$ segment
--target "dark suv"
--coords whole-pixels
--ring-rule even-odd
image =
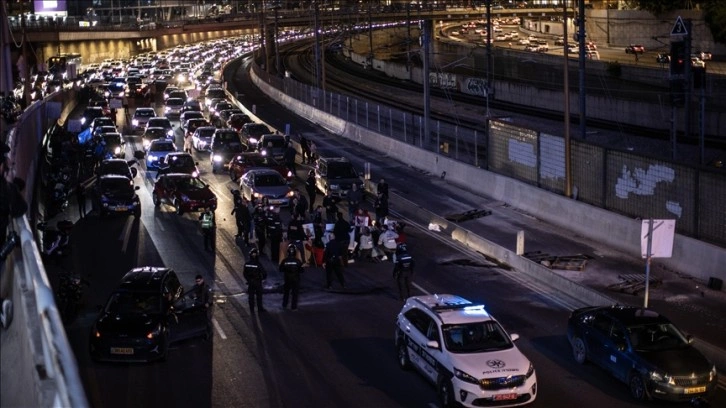
[[[114,213],[133,214],[137,219],[140,215],[141,211],[141,203],[136,191],[141,188],[138,186],[134,186],[133,181],[126,176],[120,175],[111,174],[98,177],[95,188],[96,207],[98,208],[101,217]]]
[[[219,170],[223,170],[235,154],[246,150],[240,141],[239,134],[233,129],[224,128],[215,130],[210,143],[210,153],[212,172],[215,173]]]
[[[272,133],[270,129],[264,124],[260,123],[247,123],[242,126],[241,133],[242,141],[252,149],[255,149],[257,144],[259,140],[262,135]]]
[[[324,194],[331,192],[334,197],[345,197],[353,184],[357,184],[360,190],[363,188],[363,182],[352,164],[348,159],[341,157],[325,158],[327,157],[320,157],[317,162],[315,169],[316,186]]]
[[[144,362],[166,358],[171,343],[198,336],[210,337],[211,333],[205,306],[185,296],[183,287],[174,271],[168,268],[147,266],[133,269],[124,275],[119,285],[111,295],[92,327],[90,335],[90,355],[96,361],[105,361]]]

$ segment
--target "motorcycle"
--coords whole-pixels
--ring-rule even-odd
[[[89,282],[68,272],[64,272],[59,277],[59,286],[57,294],[57,306],[62,319],[65,324],[69,324],[73,322],[81,308],[83,295],[83,285],[91,286]]]
[[[63,257],[70,253],[70,233],[73,227],[73,223],[68,220],[61,220],[56,223],[56,229],[49,228],[46,222],[41,222],[37,224],[37,229],[43,232],[41,246],[43,256],[47,259],[52,259],[58,262]]]

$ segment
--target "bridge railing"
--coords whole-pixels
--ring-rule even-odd
[[[75,90],[64,90],[50,95],[41,101],[35,102],[26,109],[3,142],[10,146],[8,180],[18,177],[26,182],[24,193],[30,209],[26,215],[13,219],[9,227],[20,236],[20,245],[9,256],[2,266],[0,295],[13,303],[12,320],[0,334],[2,349],[0,358],[0,406],[67,407],[87,407],[88,403],[81,382],[74,354],[69,344],[47,275],[34,236],[34,220],[38,210],[35,196],[40,184],[38,173],[41,141],[49,122],[67,113],[76,103]]]

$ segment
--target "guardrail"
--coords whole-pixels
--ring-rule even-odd
[[[65,407],[89,407],[81,382],[74,354],[68,342],[64,328],[54,297],[34,236],[30,221],[37,211],[37,200],[33,200],[38,172],[41,141],[49,120],[49,107],[62,102],[58,115],[66,114],[76,102],[74,90],[65,90],[50,95],[44,99],[29,106],[3,142],[11,146],[9,178],[18,176],[26,182],[26,201],[32,204],[28,214],[12,220],[10,226],[20,237],[20,247],[14,250],[3,265],[3,295],[8,297],[14,304],[13,321],[1,334],[3,352],[0,356],[0,385],[3,391],[0,395],[0,406]]]

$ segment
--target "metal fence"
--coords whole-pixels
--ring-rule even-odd
[[[422,116],[363,99],[330,92],[286,78],[268,74],[255,65],[256,74],[270,84],[291,97],[341,119],[375,132],[526,183],[560,194],[565,194],[565,142],[562,135],[557,135],[509,121],[490,120],[486,132],[439,120],[431,120],[429,138],[424,133],[424,120]],[[726,177],[716,169],[712,171],[660,159],[656,159],[591,144],[574,139],[571,143],[571,156],[573,193],[576,199],[633,218],[677,219],[676,228],[679,233],[726,247]]]

